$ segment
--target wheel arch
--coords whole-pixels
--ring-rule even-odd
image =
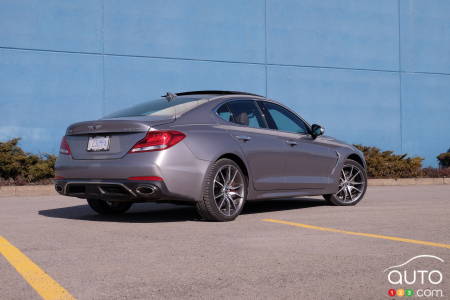
[[[360,164],[364,168],[366,168],[366,166],[364,158],[363,158],[359,155],[355,153],[353,153],[348,156],[347,155],[347,159],[353,160]]]
[[[217,161],[224,158],[232,160],[239,166],[244,173],[244,174],[247,178],[248,181],[250,179],[248,169],[245,163],[238,155],[231,153],[227,153],[222,155],[215,161]]]

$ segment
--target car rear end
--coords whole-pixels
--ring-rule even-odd
[[[119,202],[123,201],[134,202],[157,201],[194,201],[199,198],[204,172],[208,166],[207,162],[197,159],[184,142],[190,137],[179,127],[173,128],[183,110],[178,107],[178,111],[172,108],[187,103],[194,108],[196,99],[169,104],[157,102],[156,112],[127,111],[116,114],[101,120],[77,123],[70,126],[61,141],[60,154],[56,163],[55,190],[63,195],[89,199],[96,199]]]

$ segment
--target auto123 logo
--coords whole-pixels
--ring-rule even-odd
[[[443,298],[445,297],[443,289],[444,274],[441,270],[444,265],[444,259],[431,255],[418,255],[401,264],[389,267],[384,270],[385,275],[390,287],[387,292],[387,295],[391,297],[415,297],[432,299],[433,298]]]

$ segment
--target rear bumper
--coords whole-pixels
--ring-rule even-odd
[[[55,170],[55,176],[65,178],[58,182],[65,185],[68,182],[83,181],[90,191],[95,190],[96,193],[92,192],[98,196],[98,184],[92,182],[100,181],[101,185],[105,182],[111,182],[123,188],[123,186],[128,187],[133,191],[136,183],[146,183],[156,185],[160,190],[161,197],[155,198],[148,197],[143,200],[129,192],[127,197],[118,197],[118,195],[108,195],[100,194],[101,197],[113,196],[118,199],[126,199],[130,198],[136,201],[171,200],[181,200],[188,199],[194,202],[201,198],[204,177],[211,162],[197,159],[182,141],[174,147],[162,151],[148,152],[129,154],[120,159],[103,159],[81,160],[74,159],[68,155],[60,155],[56,163]],[[128,180],[131,177],[146,177],[148,176],[156,176],[164,179],[163,186],[160,186],[161,182],[140,182]],[[71,196],[86,198],[86,195],[75,195],[66,191],[66,195]],[[83,194],[92,194],[90,192]]]
[[[61,195],[81,198],[85,199],[90,198],[110,201],[131,202],[175,201],[193,201],[185,197],[169,192],[163,181],[136,181],[121,179],[59,179],[55,181],[55,190]]]

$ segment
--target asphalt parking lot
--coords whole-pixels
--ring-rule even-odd
[[[215,299],[219,298],[272,299],[384,299],[390,287],[383,269],[402,263],[415,256],[424,254],[437,256],[446,261],[439,265],[444,277],[440,285],[446,300],[450,293],[450,185],[432,186],[370,187],[365,199],[355,207],[328,207],[321,200],[310,198],[254,203],[247,206],[244,213],[235,222],[215,223],[199,221],[193,208],[163,204],[139,204],[123,217],[98,217],[82,200],[57,196],[0,198],[0,236],[33,262],[76,299],[146,299],[172,298]],[[7,247],[0,243],[0,295],[0,299],[41,299],[35,289],[46,285],[45,279],[33,274],[33,284],[28,283],[19,271],[27,265],[12,251],[9,258],[15,257],[15,265],[10,264],[5,257]],[[420,267],[427,267],[425,260]]]

